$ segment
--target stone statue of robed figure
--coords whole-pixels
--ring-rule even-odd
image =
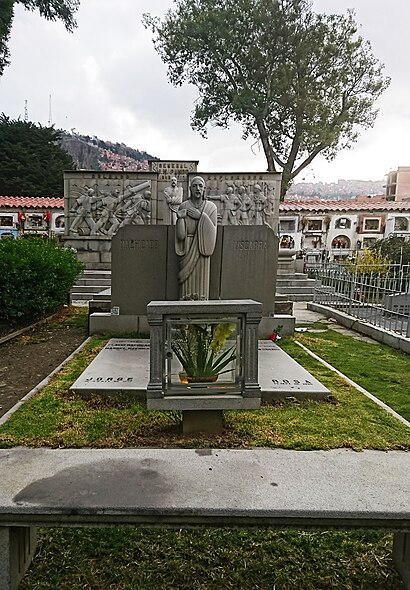
[[[203,178],[198,176],[193,179],[190,185],[190,198],[179,206],[177,213],[175,236],[175,250],[180,259],[180,264],[178,278],[180,286],[180,297],[192,297],[209,300],[210,259],[215,247],[217,231],[217,208],[215,204],[205,199],[205,182]]]

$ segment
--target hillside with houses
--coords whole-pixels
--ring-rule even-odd
[[[148,161],[158,159],[142,150],[131,148],[122,143],[101,140],[96,136],[83,135],[73,132],[72,133],[64,132],[61,142],[61,147],[71,155],[78,169],[91,170],[111,171],[115,170],[122,171],[148,171],[149,166]]]

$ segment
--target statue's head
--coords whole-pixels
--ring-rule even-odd
[[[172,187],[176,187],[178,182],[177,178],[175,176],[171,178],[171,185]]]
[[[191,197],[195,199],[204,198],[205,188],[205,182],[203,178],[199,176],[197,176],[192,179],[190,186]]]

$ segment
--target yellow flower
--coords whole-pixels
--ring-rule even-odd
[[[235,328],[235,324],[225,323],[217,324],[213,332],[213,337],[210,346],[212,350],[216,353],[220,351],[223,347],[228,337],[231,335]]]

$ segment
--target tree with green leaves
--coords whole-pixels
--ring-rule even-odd
[[[8,45],[14,14],[14,5],[21,4],[29,11],[39,10],[41,16],[48,20],[54,21],[61,20],[64,24],[67,30],[71,32],[76,26],[74,15],[79,5],[79,0],[0,0],[0,77],[3,73],[4,69],[9,63],[9,54]]]
[[[71,156],[61,148],[59,143],[62,133],[51,127],[45,127],[20,120],[13,120],[1,113],[0,118],[0,194],[11,196],[38,196],[61,197],[63,193],[63,171],[75,169],[75,165]]]
[[[320,154],[331,161],[340,149],[349,147],[357,140],[359,128],[371,128],[376,118],[375,102],[389,84],[389,79],[383,76],[383,67],[372,54],[371,45],[357,34],[358,28],[352,10],[345,15],[314,14],[310,0],[176,0],[176,8],[168,11],[162,20],[146,13],[142,22],[154,33],[154,46],[168,68],[168,78],[176,87],[188,81],[200,90],[191,121],[192,127],[206,136],[207,124],[227,128],[232,120],[242,124],[244,138],[253,137],[261,144],[266,158],[268,171],[283,171],[282,196],[294,178]]]
[[[387,238],[376,241],[371,247],[371,250],[377,252],[386,257],[392,262],[397,264],[410,265],[410,240],[400,236],[391,235]]]

